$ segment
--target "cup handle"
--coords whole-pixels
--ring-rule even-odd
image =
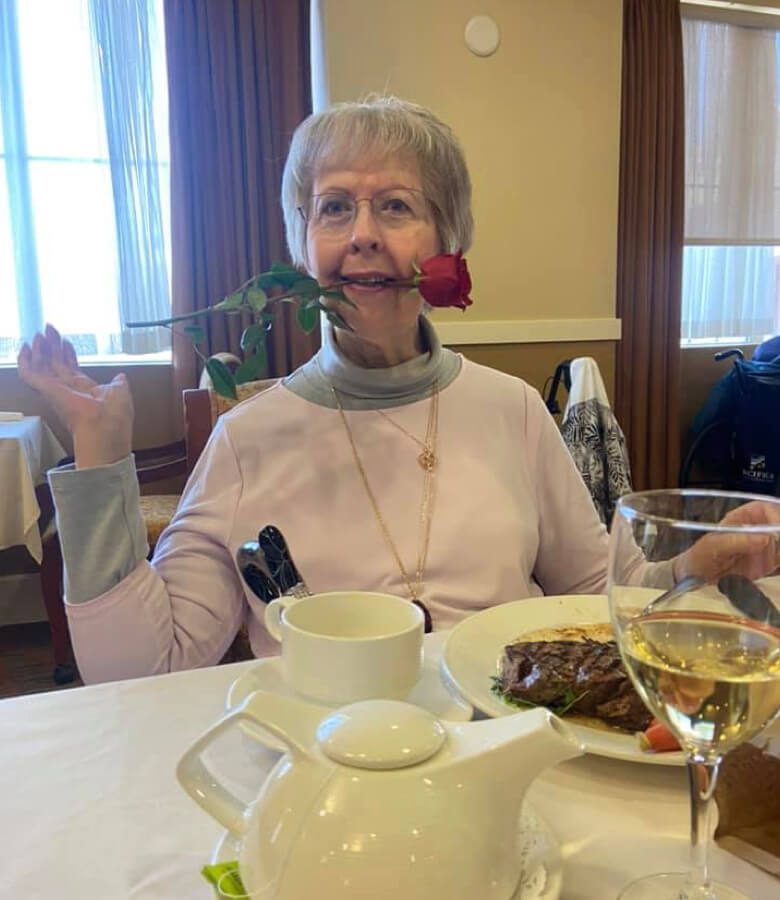
[[[266,605],[264,617],[264,623],[267,630],[272,637],[278,642],[282,643],[281,618],[283,611],[302,599],[298,597],[292,596],[281,596],[274,599]]]

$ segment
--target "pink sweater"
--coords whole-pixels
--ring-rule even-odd
[[[223,656],[242,620],[247,623],[254,652],[260,657],[280,650],[261,625],[265,606],[245,587],[235,564],[235,550],[267,524],[277,525],[284,534],[303,578],[313,592],[353,588],[407,595],[403,581],[383,537],[359,477],[338,412],[309,402],[279,385],[242,403],[219,421],[185,491],[174,520],[158,542],[154,563],[142,562],[114,588],[91,600],[68,606],[69,620],[82,674],[86,681],[117,679],[214,664]],[[607,533],[554,423],[537,392],[518,379],[465,360],[461,372],[440,394],[436,493],[423,595],[437,629],[447,628],[476,610],[534,595],[603,592],[606,583]],[[372,489],[407,570],[413,573],[417,559],[423,472],[417,462],[419,447],[373,410],[346,411]],[[388,410],[392,418],[421,439],[426,429],[429,399]]]

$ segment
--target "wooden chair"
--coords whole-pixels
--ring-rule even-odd
[[[63,599],[62,556],[55,523],[54,504],[47,480],[35,488],[37,501],[41,511],[39,517],[42,545],[42,557],[39,569],[40,575],[41,592],[48,620],[51,636],[54,661],[53,679],[56,684],[65,684],[74,681],[76,672],[75,665]]]
[[[146,529],[150,558],[161,533],[171,520],[178,504],[186,477],[188,473],[185,440],[179,441],[158,447],[134,451],[136,470],[141,490],[140,506]],[[154,483],[174,479],[179,482],[179,492],[156,494],[147,491],[147,486]]]
[[[269,378],[237,385],[237,399],[225,398],[206,387],[184,390],[183,394],[184,414],[184,437],[187,472],[191,472],[206,444],[214,425],[219,417],[240,402],[277,384],[279,378]]]

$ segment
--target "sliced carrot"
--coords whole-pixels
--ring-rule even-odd
[[[664,752],[680,750],[680,745],[677,739],[663,723],[654,720],[652,724],[642,733],[639,736],[640,747],[643,751],[654,752]]]

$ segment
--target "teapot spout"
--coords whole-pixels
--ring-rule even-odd
[[[471,785],[466,813],[469,847],[475,869],[489,873],[491,882],[501,886],[493,897],[514,897],[521,875],[522,859],[516,851],[518,827],[522,824],[522,813],[526,792],[532,781],[546,769],[583,753],[583,748],[568,725],[546,709],[539,708],[504,717],[447,727],[449,737],[446,760],[450,765],[450,778],[461,791]],[[483,891],[479,896],[489,896]]]
[[[521,798],[528,785],[545,770],[559,763],[583,755],[584,748],[566,723],[547,709],[538,708],[512,715],[479,722],[479,727],[468,731],[462,726],[459,730],[458,753],[462,760],[472,756],[475,762],[488,765],[498,783],[515,785]]]

